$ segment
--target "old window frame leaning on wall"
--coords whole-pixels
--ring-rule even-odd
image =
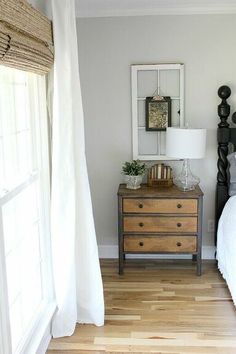
[[[148,131],[145,126],[145,102],[148,97],[159,96],[164,97],[166,96],[171,98],[171,126],[178,127],[176,126],[183,127],[186,123],[184,111],[185,107],[184,100],[184,64],[179,63],[163,64],[137,64],[131,65],[131,87],[132,109],[132,139],[133,159],[146,160],[166,160],[170,159],[165,154],[165,131]]]
[[[54,296],[52,286],[49,217],[49,190],[50,186],[49,175],[48,132],[47,122],[45,77],[0,66],[0,164],[1,168],[0,195],[0,286],[1,290],[0,303],[0,352],[5,354],[20,353],[33,353],[39,345],[42,338],[40,331],[45,331],[55,310]],[[18,275],[20,264],[24,265]],[[26,316],[26,310],[32,309]],[[33,299],[38,300],[34,304]]]

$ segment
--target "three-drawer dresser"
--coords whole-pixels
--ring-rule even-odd
[[[203,193],[199,187],[192,191],[184,192],[178,190],[176,186],[168,187],[149,187],[145,184],[139,189],[135,190],[127,189],[125,184],[120,184],[118,192],[118,225],[119,247],[119,274],[123,274],[125,254],[191,254],[193,258],[197,261],[197,274],[201,275],[202,224],[202,209]]]

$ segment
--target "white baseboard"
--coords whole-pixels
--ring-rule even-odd
[[[128,257],[126,258],[135,259],[133,258],[140,259],[191,259],[191,255],[169,254],[131,254],[126,256]],[[99,254],[99,258],[108,259],[117,259],[118,257],[118,246],[116,245],[100,245],[98,246]],[[202,251],[202,258],[208,260],[215,259],[215,247],[213,246],[203,246]]]
[[[216,247],[214,246],[203,246],[202,249],[202,258],[208,260],[213,260],[215,259]]]
[[[118,246],[116,245],[99,245],[98,248],[99,258],[116,259],[118,258]]]

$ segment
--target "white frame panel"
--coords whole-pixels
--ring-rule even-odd
[[[138,94],[138,72],[143,71],[156,71],[158,76],[158,82],[157,93],[160,93],[159,79],[160,71],[165,70],[179,70],[179,97],[172,97],[170,98],[179,100],[180,104],[180,127],[183,127],[185,125],[184,102],[184,64],[144,64],[140,65],[131,65],[131,79],[132,101],[132,147],[133,159],[146,160],[174,160],[169,158],[164,155],[144,154],[146,155],[139,154],[139,142],[138,133],[140,128],[138,124],[138,113],[137,104],[139,99]],[[155,133],[160,137],[159,131]]]

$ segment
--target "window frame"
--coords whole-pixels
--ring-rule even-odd
[[[173,160],[173,158],[168,158],[164,152],[163,155],[160,151],[152,154],[151,152],[143,153],[139,152],[139,146],[140,140],[139,135],[139,131],[145,131],[145,126],[139,126],[138,109],[138,101],[145,101],[147,97],[139,97],[138,92],[138,74],[144,72],[154,72],[157,77],[157,87],[155,92],[158,96],[161,92],[160,81],[160,73],[163,71],[179,71],[179,78],[178,82],[179,88],[179,96],[170,96],[171,100],[175,100],[179,101],[180,109],[179,126],[182,127],[186,124],[185,115],[185,109],[184,96],[185,92],[184,85],[184,63],[178,63],[166,64],[135,64],[131,65],[131,99],[132,121],[132,156],[135,161],[137,159],[146,161],[165,160]],[[153,132],[156,136],[157,146],[161,141],[161,137],[163,132],[157,131]],[[167,93],[166,96],[169,96]],[[152,93],[148,94],[151,95]]]
[[[30,99],[30,113],[35,115],[32,120],[36,125],[32,133],[39,132],[32,138],[36,139],[33,148],[33,154],[37,153],[37,159],[39,163],[39,167],[30,174],[20,183],[9,191],[5,191],[5,194],[0,196],[0,289],[2,289],[0,300],[0,352],[7,354],[12,354],[11,335],[7,283],[4,237],[3,230],[2,207],[5,203],[13,198],[26,188],[38,180],[40,184],[40,203],[42,206],[40,209],[40,218],[43,225],[44,234],[40,241],[40,248],[44,255],[44,260],[42,264],[42,279],[43,299],[41,309],[39,312],[38,318],[25,334],[17,348],[13,354],[24,354],[31,353],[36,351],[53,316],[56,310],[55,296],[53,286],[51,245],[50,228],[50,170],[49,141],[46,100],[46,81],[44,76],[29,74],[29,90],[35,92],[35,97]],[[42,230],[40,226],[40,233],[42,236]],[[38,147],[40,143],[40,152]]]

